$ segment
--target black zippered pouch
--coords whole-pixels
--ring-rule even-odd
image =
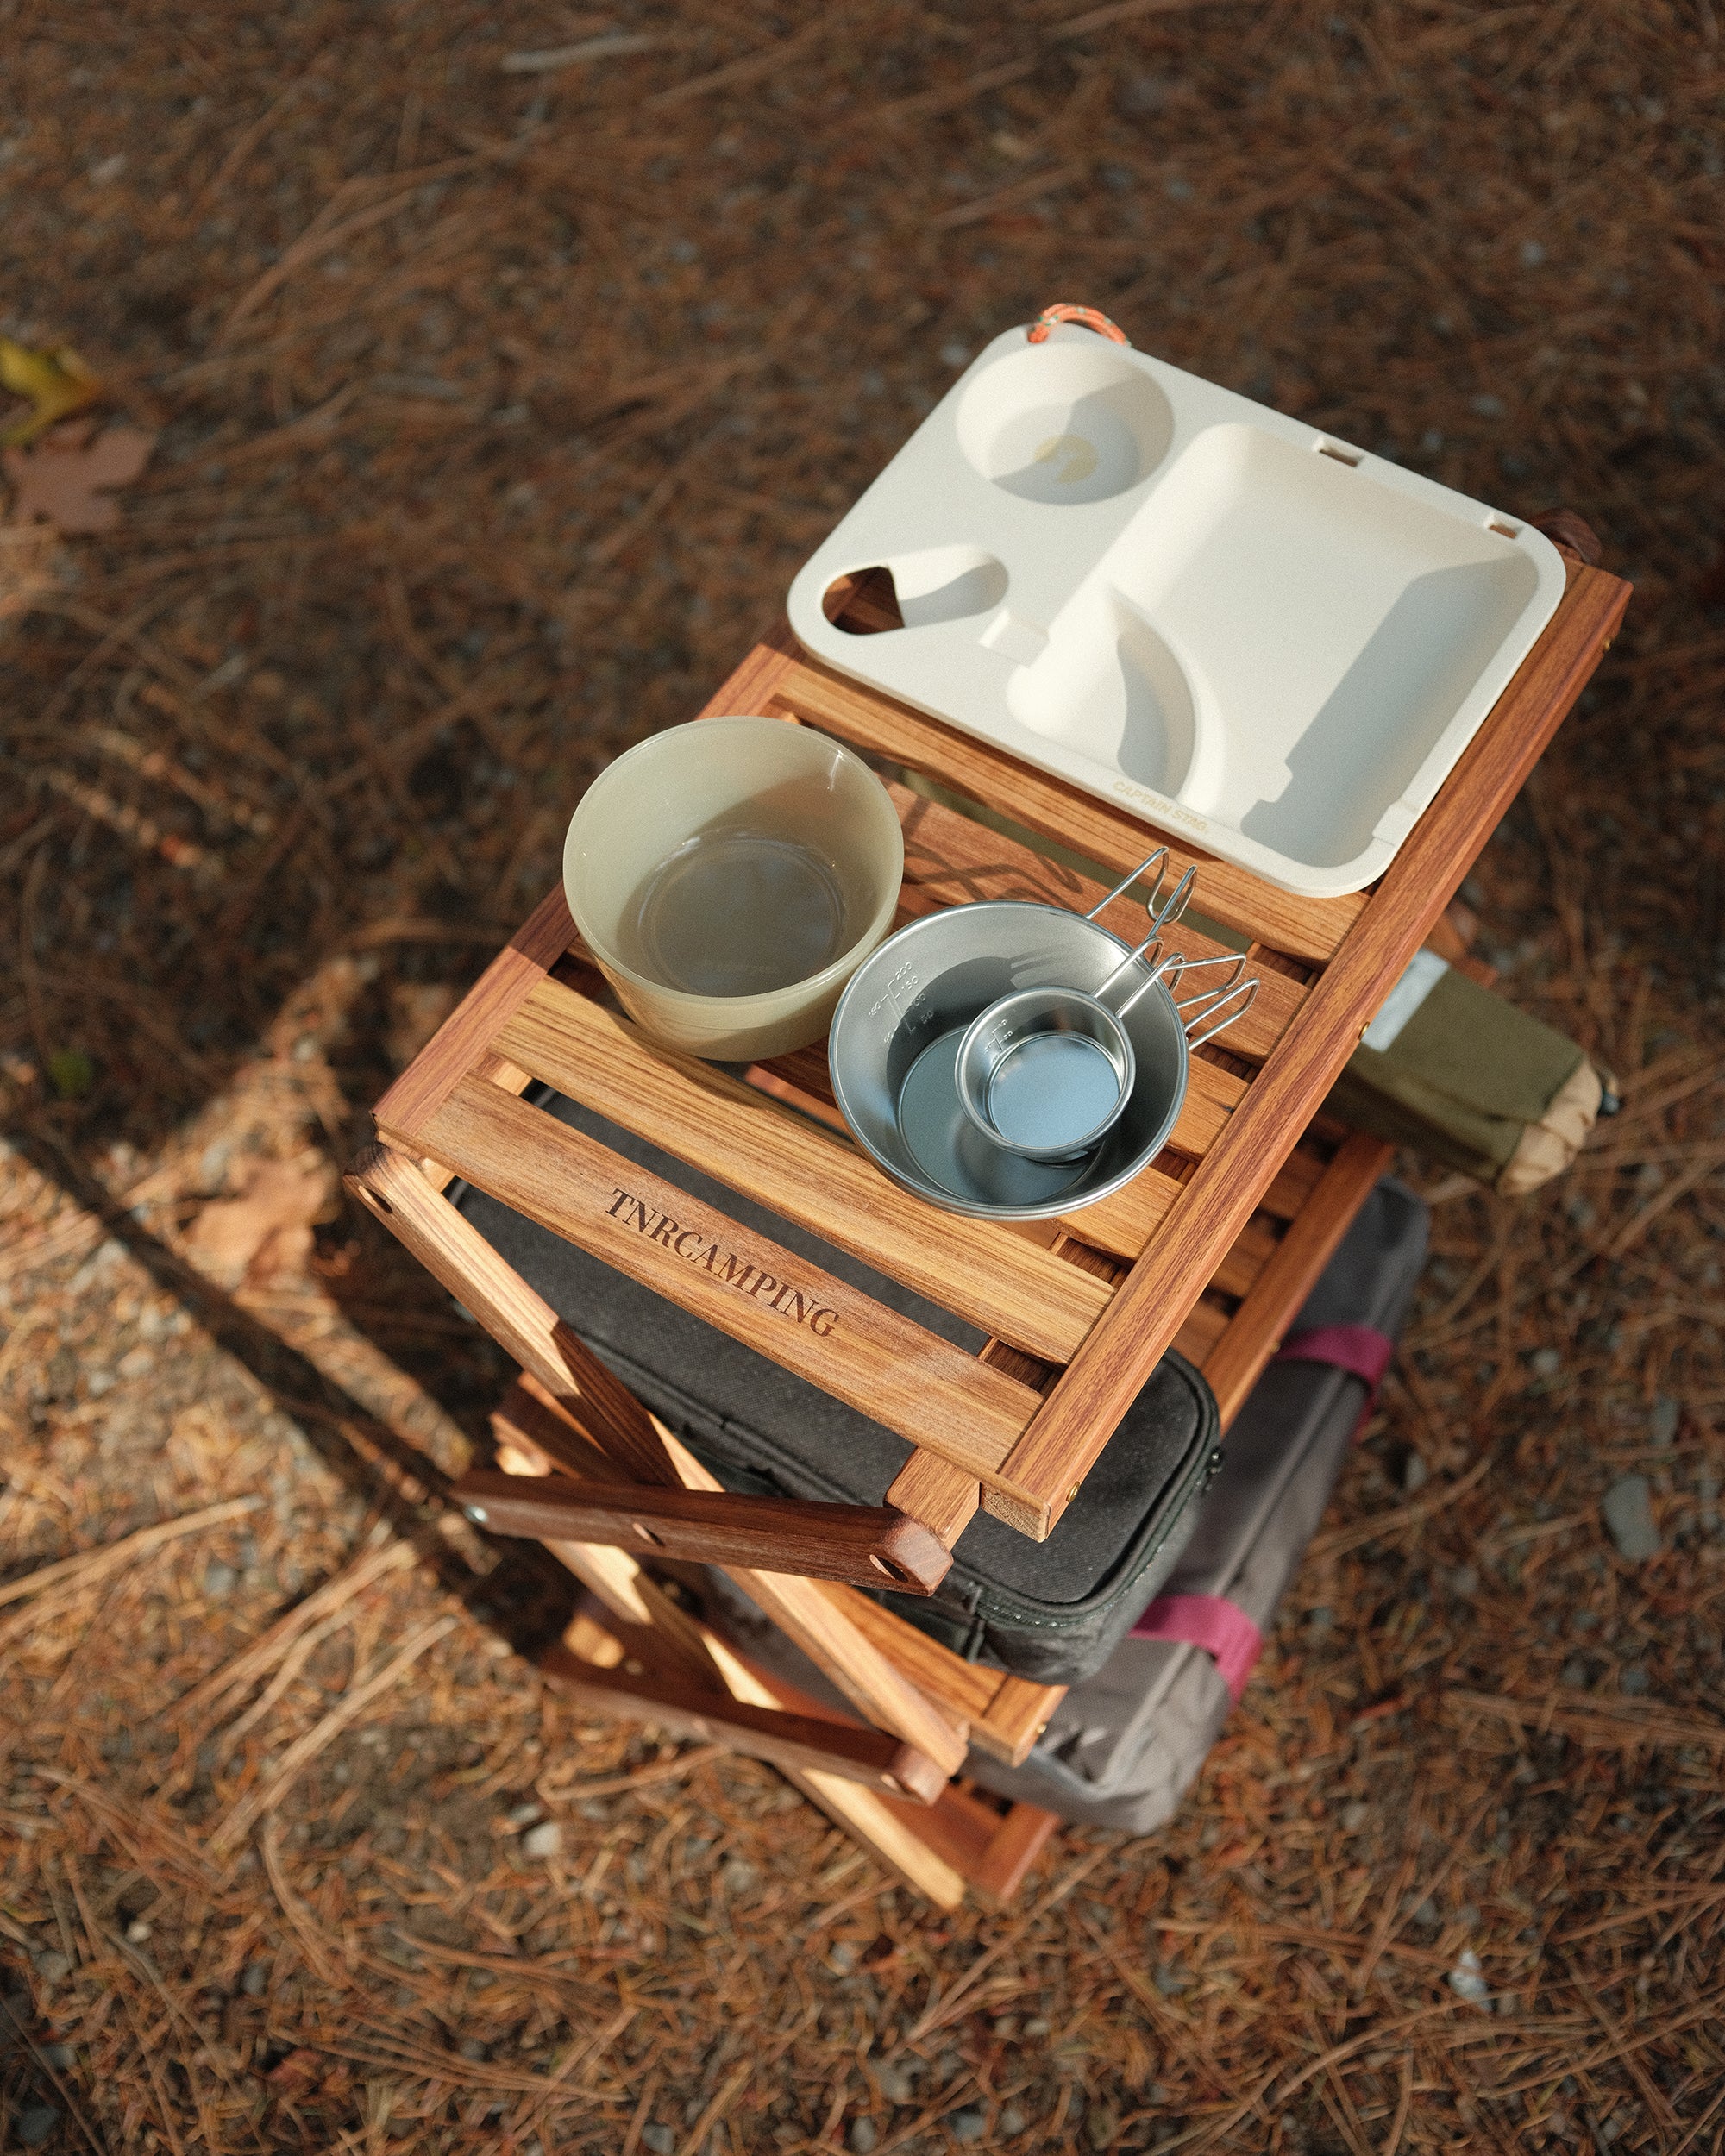
[[[1074,1683],[1102,1664],[1176,1560],[1193,1526],[1196,1501],[1220,1463],[1217,1406],[1202,1376],[1173,1351],[1158,1364],[1051,1535],[1039,1545],[981,1513],[957,1541],[950,1572],[929,1599],[880,1591],[876,1599],[959,1654],[1043,1683]],[[470,1186],[456,1183],[448,1194],[474,1227],[614,1372],[733,1491],[877,1505],[912,1451],[903,1438]],[[542,1087],[528,1096],[562,1121],[973,1353],[985,1344],[983,1333],[821,1240],[568,1099]]]

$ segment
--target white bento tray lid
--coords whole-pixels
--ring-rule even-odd
[[[832,667],[1000,747],[1294,893],[1322,897],[1357,891],[1381,874],[1555,611],[1566,580],[1561,555],[1531,525],[1144,354],[1063,322],[1035,343],[1020,327],[985,348],[799,573],[789,592],[789,621],[806,650]],[[905,627],[852,635],[827,620],[822,600],[837,580],[881,566],[891,571]]]

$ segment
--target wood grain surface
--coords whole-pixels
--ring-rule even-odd
[[[682,1739],[712,1743],[791,1769],[812,1770],[892,1796],[932,1803],[947,1786],[947,1775],[914,1749],[866,1725],[791,1713],[779,1706],[762,1707],[736,1699],[724,1690],[706,1688],[668,1669],[633,1675],[582,1659],[562,1644],[542,1648],[535,1659],[547,1677],[572,1697],[604,1713],[637,1718]]]
[[[1019,1676],[1005,1676],[985,1714],[976,1719],[972,1727],[973,1743],[1010,1764],[1021,1764],[1047,1727],[1054,1711],[1070,1688],[1064,1685],[1042,1685]]]
[[[879,1606],[853,1589],[804,1578],[727,1565],[726,1575],[801,1647],[872,1724],[893,1732],[952,1772],[962,1761],[968,1745],[968,1725],[963,1714],[931,1699],[850,1616],[851,1608],[875,1611]],[[683,1614],[640,1569],[633,1552],[612,1546],[551,1542],[545,1545],[582,1578],[605,1582],[595,1590],[615,1609],[616,1568],[627,1567],[639,1586],[630,1590],[636,1601],[654,1596],[674,1614],[669,1629],[679,1635],[687,1624]],[[670,1432],[653,1424],[662,1447],[662,1478],[668,1486],[721,1495],[718,1481]],[[549,1393],[540,1404],[558,1414],[565,1411]]]
[[[981,1507],[981,1487],[976,1478],[925,1451],[916,1451],[888,1488],[886,1501],[925,1524],[949,1551]]]
[[[950,1552],[927,1527],[893,1507],[806,1502],[777,1497],[666,1489],[582,1486],[563,1474],[539,1479],[473,1470],[451,1485],[450,1498],[490,1532],[510,1536],[619,1545],[643,1555],[726,1566],[737,1565],[919,1595],[932,1594],[950,1567]]]
[[[505,1054],[561,1091],[993,1333],[1055,1361],[1068,1360],[1110,1300],[1110,1290],[1016,1236],[987,1222],[944,1215],[933,1233],[928,1205],[889,1183],[851,1144],[824,1133],[754,1087],[708,1064],[653,1045],[627,1018],[601,1008],[558,982],[547,981],[535,988],[498,1036]]]
[[[1216,1398],[1225,1430],[1240,1408],[1379,1177],[1389,1169],[1395,1148],[1360,1132],[1345,1140],[1296,1219],[1258,1269],[1226,1332],[1200,1366]]]
[[[633,1479],[651,1482],[671,1480],[660,1438],[647,1411],[426,1177],[414,1162],[386,1146],[372,1146],[361,1153],[345,1179],[348,1188],[524,1369],[530,1371],[570,1412],[597,1444]],[[513,1102],[521,1113],[535,1112]]]
[[[430,1150],[499,1200],[555,1232],[568,1233],[603,1260],[902,1435],[988,1481],[1039,1404],[1039,1396],[920,1326],[718,1213],[539,1110],[476,1081],[461,1081],[423,1133]]]
[[[575,932],[560,881],[505,945],[424,1047],[380,1099],[374,1112],[380,1125],[409,1133],[435,1112],[461,1078],[470,1074],[486,1052],[499,1025],[569,947]]]

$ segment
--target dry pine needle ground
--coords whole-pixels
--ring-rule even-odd
[[[1715,2150],[1725,2145],[1725,1852],[1719,1039],[1724,659],[1722,28],[1710,0],[1556,0],[1546,7],[1245,0],[759,9],[625,0],[602,15],[438,0],[0,9],[0,334],[81,353],[157,448],[112,534],[77,541],[1,524],[0,1063],[11,1148],[0,1166],[0,2144],[106,2150]],[[1624,636],[1468,886],[1508,991],[1613,1065],[1628,1105],[1571,1177],[1519,1206],[1445,1188],[1413,1339],[1232,1727],[1178,1822],[1151,1840],[1064,1833],[1011,1914],[934,1921],[764,1768],[582,1720],[515,1655],[568,1605],[549,1562],[451,1531],[439,1495],[503,1376],[499,1357],[334,1192],[371,1100],[549,881],[570,803],[606,757],[697,706],[776,606],[794,567],[984,339],[1058,298],[1100,304],[1161,355],[1518,511],[1576,507],[1639,587]],[[1627,1472],[1649,1476],[1662,1553],[1631,1566],[1603,1532],[1601,1495]]]

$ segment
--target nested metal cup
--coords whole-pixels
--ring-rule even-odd
[[[997,1145],[1029,1160],[1053,1162],[1073,1159],[1098,1144],[1122,1114],[1136,1079],[1136,1062],[1131,1039],[1120,1018],[1097,997],[1076,989],[1050,985],[1016,992],[988,1007],[971,1024],[957,1050],[956,1076],[960,1102],[975,1124]]]
[[[985,901],[947,909],[911,923],[870,955],[854,975],[836,1012],[828,1049],[835,1097],[856,1141],[888,1178],[939,1207],[975,1217],[1003,1220],[1057,1218],[1106,1198],[1126,1185],[1154,1159],[1175,1127],[1187,1087],[1189,1023],[1195,1046],[1247,1008],[1257,983],[1238,980],[1243,960],[1203,961],[1186,972],[1222,964],[1229,975],[1220,988],[1177,1005],[1167,977],[1098,923],[1060,908],[1016,901]],[[1028,988],[1077,988],[1093,995],[1124,975],[1138,994],[1121,1018],[1133,1049],[1137,1074],[1119,1119],[1076,1161],[1038,1161],[1007,1151],[973,1123],[957,1095],[956,1057],[963,1036],[978,1017],[1007,997]]]

